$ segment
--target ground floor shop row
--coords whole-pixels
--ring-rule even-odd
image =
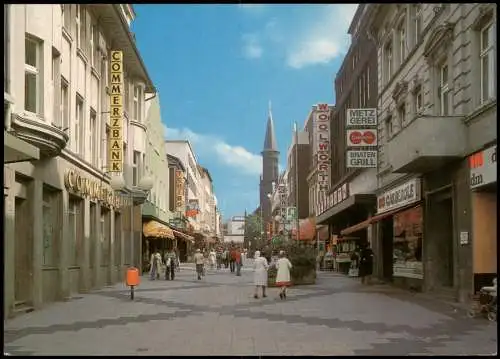
[[[472,168],[468,159],[445,167],[437,171],[418,176],[406,176],[371,195],[355,194],[317,218],[318,222],[329,225],[331,247],[335,257],[336,268],[347,273],[350,267],[352,254],[362,242],[369,243],[374,253],[373,275],[378,279],[408,288],[439,294],[460,301],[467,301],[470,295],[484,285],[490,285],[497,272],[497,198],[496,175],[491,176],[484,160],[480,174],[477,167]],[[477,185],[477,179],[481,175],[481,185]]]
[[[112,284],[123,280],[126,269],[130,266],[141,268],[143,232],[142,206],[127,194],[119,195],[112,191],[106,179],[90,168],[62,156],[52,159],[4,165],[4,311],[9,314],[40,307],[45,303],[69,298],[78,293]],[[183,240],[190,237],[180,232],[172,238]]]

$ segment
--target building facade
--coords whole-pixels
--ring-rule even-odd
[[[463,301],[473,292],[496,276],[496,146],[497,121],[496,96],[496,4],[420,4],[367,5],[369,34],[377,43],[379,101],[378,99],[379,140],[377,216],[381,217],[376,226],[378,245],[377,255],[383,259],[378,271],[381,276],[426,291]]]
[[[131,168],[136,166],[138,175],[143,173],[146,148],[145,103],[155,91],[129,29],[134,13],[131,5],[121,4],[70,5],[12,4],[5,7],[8,31],[4,59],[7,65],[4,69],[9,93],[5,131],[39,149],[40,160],[4,165],[5,230],[4,257],[5,266],[4,289],[4,310],[7,315],[29,308],[38,308],[45,303],[69,297],[77,293],[121,281],[126,267],[140,264],[141,210],[130,198],[116,193],[111,189],[108,171],[108,145],[110,138],[110,50],[123,52],[123,84],[121,90],[123,97],[123,172],[126,182],[125,192],[130,193],[132,187]]]
[[[366,4],[359,4],[348,31],[351,36],[351,44],[336,76],[334,85],[336,98],[335,110],[333,114],[330,128],[331,136],[331,183],[327,198],[319,205],[320,211],[317,218],[318,224],[325,224],[329,226],[329,231],[339,249],[344,248],[350,248],[350,242],[358,244],[362,242],[371,241],[371,234],[368,224],[360,225],[375,213],[377,182],[377,168],[348,168],[347,158],[349,150],[346,127],[348,112],[355,109],[376,109],[378,101],[377,86],[377,52],[375,43],[366,32],[367,18],[367,8]]]

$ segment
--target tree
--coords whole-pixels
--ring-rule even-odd
[[[244,237],[245,247],[250,248],[254,250],[263,246],[264,245],[262,235],[261,233],[262,229],[262,221],[259,215],[251,214],[245,217],[245,224]]]

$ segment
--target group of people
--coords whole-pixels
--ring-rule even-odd
[[[254,281],[255,289],[254,298],[259,299],[259,289],[262,289],[262,297],[267,297],[266,293],[266,289],[268,282],[268,269],[272,266],[277,267],[276,286],[280,288],[279,296],[282,300],[286,299],[287,292],[287,288],[291,283],[291,278],[290,273],[292,265],[288,258],[287,259],[286,254],[283,250],[279,252],[279,258],[276,260],[271,259],[271,264],[269,264],[267,259],[261,255],[260,251],[256,251],[254,257]]]
[[[165,267],[164,272],[165,280],[174,280],[175,276],[175,271],[180,269],[179,257],[176,252],[175,248],[170,248],[172,249],[166,251],[163,256],[162,256],[158,250],[152,253],[150,260],[150,279],[155,280],[160,279],[161,274],[163,265]]]
[[[229,249],[218,249],[216,252],[213,248],[210,251],[198,249],[197,248],[195,253],[194,258],[198,280],[201,280],[205,273],[205,265],[208,264],[212,270],[215,268],[221,269],[223,264],[225,268],[230,268],[230,272],[236,274],[236,276],[241,276],[241,268],[243,264],[243,261],[246,256],[246,250],[242,250],[236,246]]]

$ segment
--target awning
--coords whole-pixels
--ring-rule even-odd
[[[159,238],[173,239],[175,238],[173,230],[167,226],[156,221],[152,220],[143,224],[143,232],[144,236],[148,237]]]
[[[368,228],[371,223],[371,219],[368,219],[359,223],[344,229],[340,231],[340,234],[344,236],[347,235],[351,234],[358,231]]]
[[[312,240],[315,238],[316,232],[316,223],[315,218],[308,218],[306,219],[300,219],[299,222],[299,240]],[[292,239],[297,239],[296,236],[296,229],[292,229],[291,233],[292,235]]]
[[[344,236],[345,236],[364,229],[368,228],[370,224],[372,224],[391,216],[399,212],[416,207],[421,203],[414,203],[409,205],[383,213],[374,216],[354,225],[344,229],[339,233]]]
[[[194,237],[191,236],[183,233],[179,231],[174,229],[173,232],[173,233],[175,236],[175,237],[186,240],[187,241],[191,241],[189,242],[194,243]]]
[[[329,208],[328,210],[316,217],[316,224],[322,224],[327,223],[330,218],[350,208],[355,205],[370,206],[374,206],[376,203],[376,196],[372,194],[356,194],[347,198],[347,199],[333,207]]]

